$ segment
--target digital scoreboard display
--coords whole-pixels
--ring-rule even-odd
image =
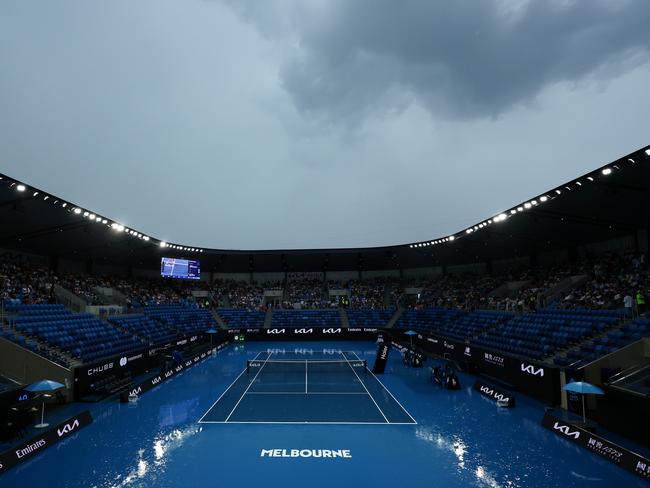
[[[161,276],[164,278],[191,279],[200,280],[200,261],[163,257],[161,260]]]

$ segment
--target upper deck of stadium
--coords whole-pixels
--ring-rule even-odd
[[[448,235],[431,237],[429,241],[409,242],[393,246],[339,249],[245,250],[221,249],[216,242],[214,248],[198,248],[187,242],[164,242],[135,228],[125,228],[121,223],[74,202],[3,174],[0,181],[0,215],[3,225],[0,247],[56,258],[155,270],[159,265],[161,255],[201,260],[203,271],[224,272],[252,272],[404,269],[436,266],[448,267],[488,263],[506,259],[523,258],[535,261],[553,253],[573,251],[583,245],[629,236],[637,237],[637,232],[648,227],[648,219],[644,210],[650,206],[650,146],[646,146],[554,188],[543,189],[525,201],[516,203],[496,215],[486,215],[484,220]]]

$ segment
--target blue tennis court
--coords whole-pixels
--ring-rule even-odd
[[[69,408],[90,409],[95,422],[67,439],[0,477],[0,486],[13,488],[38,486],[96,488],[251,487],[407,486],[512,488],[595,487],[642,487],[648,484],[610,462],[572,444],[542,427],[544,405],[518,394],[516,408],[503,409],[471,388],[474,378],[460,372],[461,391],[443,390],[430,381],[427,368],[414,369],[403,365],[398,354],[391,352],[386,373],[377,378],[355,363],[366,361],[371,366],[377,349],[373,343],[333,342],[329,343],[249,343],[244,346],[232,345],[141,396],[135,405],[108,401],[97,404],[73,405],[57,413],[62,420],[73,412]],[[275,370],[268,361],[293,361],[303,364],[277,364]],[[318,361],[339,361],[332,366]]]
[[[412,417],[372,372],[368,371],[366,362],[353,351],[330,351],[327,355],[316,350],[286,352],[262,352],[248,362],[244,370],[202,418],[200,423],[287,423],[368,424],[416,424]]]

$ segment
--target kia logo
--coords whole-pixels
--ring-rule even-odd
[[[341,328],[328,328],[323,330],[323,333],[328,334],[335,334],[340,333],[342,332]]]
[[[296,334],[309,334],[313,333],[313,329],[307,329],[304,328],[300,329],[295,329],[294,332]]]
[[[77,427],[79,427],[79,420],[77,419],[76,418],[72,424],[66,424],[63,428],[59,429],[57,429],[57,433],[59,437],[69,433]]]
[[[137,387],[139,388],[133,390],[129,392],[129,395],[137,395],[141,393],[141,387]]]
[[[267,330],[267,334],[283,334],[286,332],[285,329],[269,329],[271,330]]]
[[[527,365],[523,363],[521,363],[521,371],[527,373],[531,375],[543,377],[544,375],[544,369],[540,367],[540,368],[536,369],[533,365]]]
[[[565,435],[577,439],[581,436],[579,431],[575,431],[571,432],[570,427],[566,425],[562,425],[557,422],[555,422],[553,428],[555,430],[557,430],[561,432]]]

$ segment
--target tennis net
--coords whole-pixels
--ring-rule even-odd
[[[358,374],[367,372],[367,360],[297,360],[248,360],[246,370],[248,374],[271,373],[295,373],[308,371],[310,373],[349,373],[353,372]]]

